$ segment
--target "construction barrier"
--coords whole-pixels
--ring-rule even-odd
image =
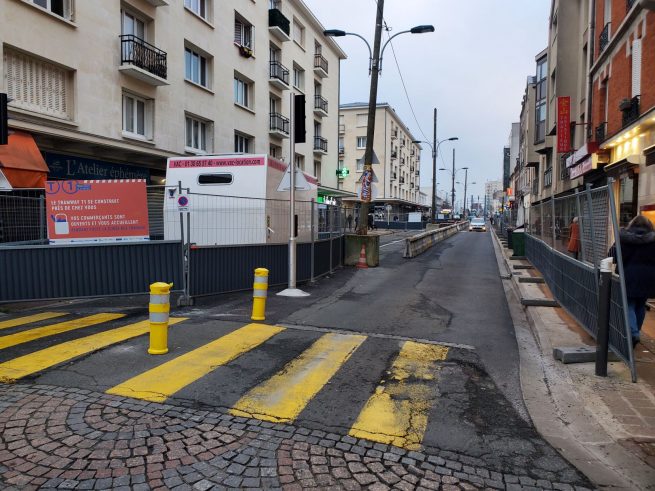
[[[405,248],[403,256],[405,258],[412,258],[419,255],[438,243],[450,237],[458,232],[467,228],[469,222],[467,221],[445,227],[426,231],[422,233],[405,239]]]

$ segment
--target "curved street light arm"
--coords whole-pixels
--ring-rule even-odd
[[[368,41],[362,36],[356,33],[348,32],[344,34],[354,36],[360,38],[366,45],[368,49],[369,53],[369,75],[371,74],[372,68],[373,59],[372,50],[370,45]]]
[[[382,72],[382,63],[384,51],[387,45],[396,37],[402,34],[411,32],[411,30],[405,30],[399,32],[392,36],[386,41],[382,47],[380,54],[378,66],[378,72]]]

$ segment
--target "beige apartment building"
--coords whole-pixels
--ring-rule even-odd
[[[340,61],[346,55],[332,39],[323,36],[323,26],[301,0],[0,0],[0,40],[4,60],[0,67],[1,91],[9,93],[9,129],[30,134],[50,167],[50,178],[93,179],[112,177],[146,178],[153,183],[163,182],[166,157],[241,152],[271,155],[288,163],[290,94],[306,95],[306,142],[296,145],[298,166],[317,177],[325,194],[337,188],[339,80]]]
[[[414,143],[415,138],[393,109],[388,103],[378,103],[376,112],[374,146],[375,158],[373,163],[374,179],[372,204],[379,208],[391,205],[391,212],[396,215],[427,208],[421,200],[420,185],[420,144]],[[339,188],[359,195],[366,143],[368,108],[368,103],[350,103],[340,105],[339,124],[339,167],[349,169],[349,175],[340,179]]]

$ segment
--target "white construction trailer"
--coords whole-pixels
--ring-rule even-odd
[[[185,236],[187,223],[186,212],[190,213],[190,243],[199,246],[280,243],[289,242],[289,173],[284,174],[288,164],[282,162],[265,155],[232,154],[226,155],[183,157],[168,158],[166,178],[166,192],[164,200],[164,239],[169,240],[181,240],[180,212],[184,215]],[[298,170],[296,174],[296,207],[298,242],[311,241],[311,203],[317,200],[317,181],[315,177]],[[314,205],[314,223],[316,224],[316,205]],[[281,184],[286,175],[287,185]]]

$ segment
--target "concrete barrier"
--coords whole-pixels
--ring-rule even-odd
[[[405,248],[403,256],[405,258],[412,258],[424,252],[436,244],[450,237],[459,231],[468,228],[468,222],[461,222],[456,224],[441,228],[429,230],[427,231],[405,239]]]

